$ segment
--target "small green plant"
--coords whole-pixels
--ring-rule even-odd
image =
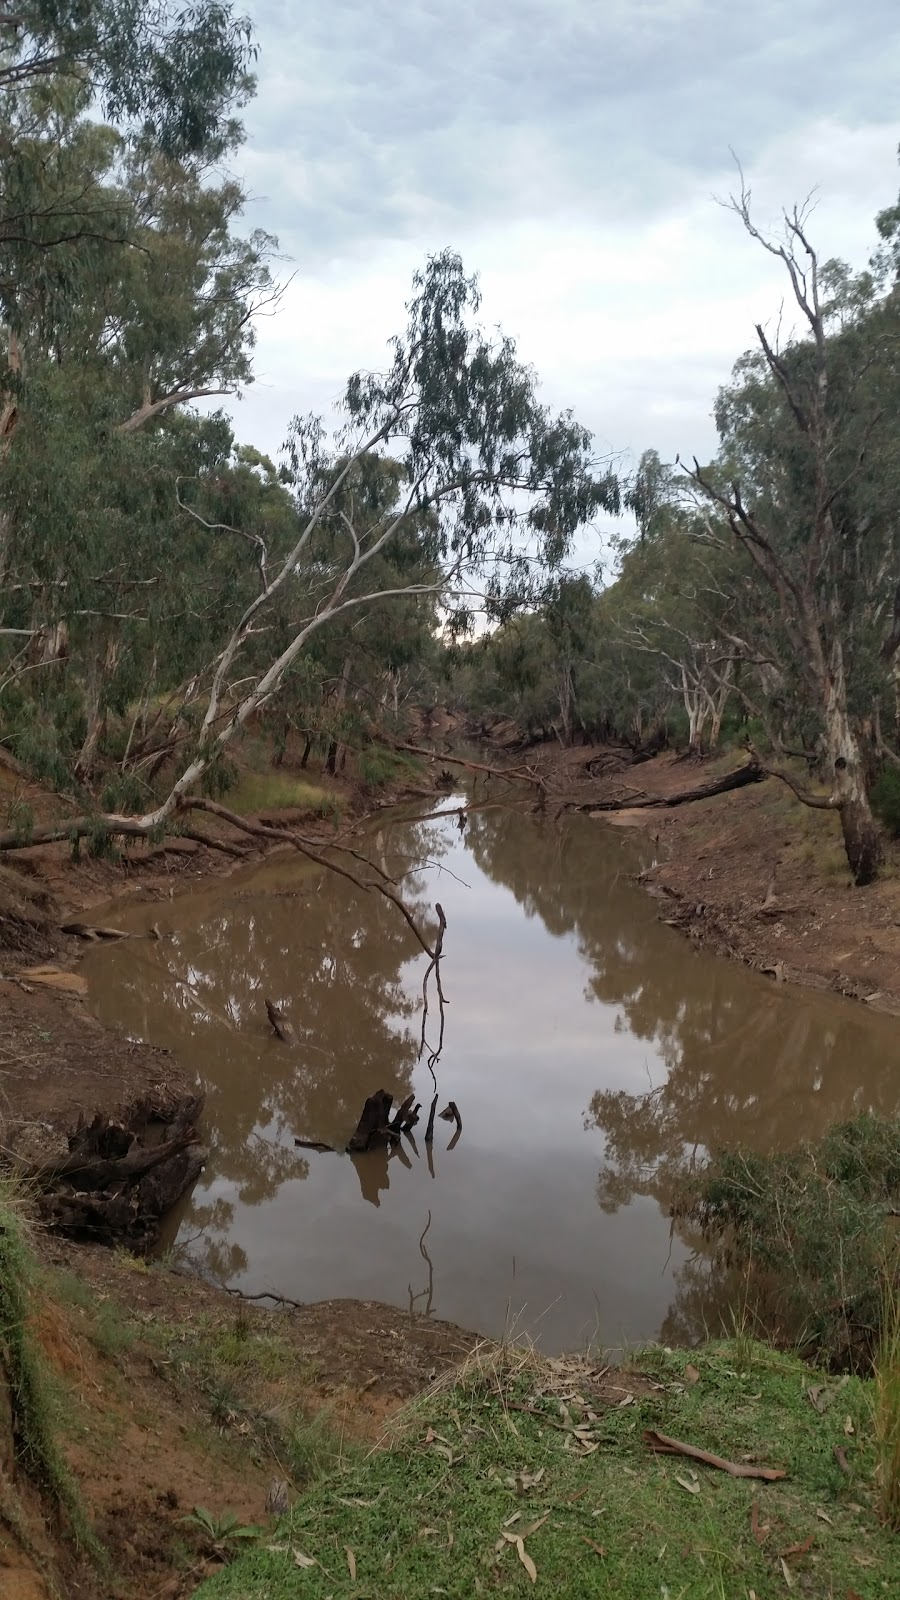
[[[345,1438],[343,1432],[326,1411],[321,1411],[310,1417],[298,1414],[285,1432],[283,1446],[288,1466],[295,1482],[306,1485],[319,1479],[330,1472],[343,1468],[354,1455],[354,1447]]]
[[[404,779],[411,780],[420,770],[419,765],[407,757],[377,744],[369,744],[357,753],[357,766],[361,782],[366,788],[377,789]]]
[[[885,766],[870,791],[870,800],[873,811],[889,833],[895,837],[900,837],[900,768],[892,766]]]
[[[98,820],[92,826],[88,835],[88,852],[90,857],[96,859],[105,859],[113,861],[118,860],[118,851],[115,841],[115,837],[104,823]]]
[[[189,1515],[181,1519],[182,1523],[196,1529],[203,1535],[214,1552],[220,1555],[234,1554],[240,1548],[250,1542],[255,1542],[267,1531],[264,1526],[255,1524],[242,1524],[232,1512],[226,1511],[217,1516],[203,1507],[197,1506]]]
[[[6,809],[6,819],[8,828],[16,833],[18,839],[23,841],[31,839],[33,832],[35,819],[33,806],[20,795],[16,794],[11,798]]]
[[[128,813],[139,812],[144,809],[147,798],[147,787],[136,775],[114,771],[106,778],[101,795],[101,803],[104,810],[120,813]]]

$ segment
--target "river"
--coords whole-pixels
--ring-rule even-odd
[[[413,1088],[427,1113],[433,1085],[420,1045],[424,953],[389,902],[285,853],[163,901],[118,908],[110,920],[135,933],[157,923],[162,937],[93,947],[84,960],[91,1007],[104,1023],[174,1052],[205,1092],[210,1163],[173,1223],[179,1244],[200,1270],[247,1292],[273,1291],[302,1301],[346,1297],[388,1301],[492,1335],[530,1336],[546,1350],[695,1338],[715,1321],[717,1291],[698,1240],[672,1228],[666,1211],[673,1184],[709,1145],[739,1140],[762,1150],[782,1146],[867,1108],[894,1115],[900,1104],[900,1039],[896,1021],[834,996],[802,992],[692,947],[633,880],[654,849],[650,840],[576,815],[557,825],[518,808],[487,804],[460,831],[451,795],[438,819],[387,821],[359,844],[401,883],[422,922],[433,928],[435,900],[448,917],[442,968],[447,1001],[444,1047],[435,1068],[441,1097],[458,1103],[464,1131],[451,1150],[452,1125],[438,1121],[431,1151],[422,1142],[426,1118],[396,1152],[355,1157],[296,1149],[295,1136],[345,1146],[367,1095],[382,1087],[401,1099]],[[297,1036],[289,1046],[271,1036],[264,998],[280,1004]],[[435,1047],[439,1020],[432,991],[426,1038]]]

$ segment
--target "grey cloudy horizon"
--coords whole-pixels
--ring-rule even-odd
[[[571,408],[596,435],[600,451],[710,454],[716,442],[710,413],[717,389],[752,338],[754,321],[775,317],[784,291],[777,269],[714,201],[736,183],[730,148],[739,154],[763,223],[817,186],[813,232],[823,252],[863,266],[875,242],[875,213],[896,200],[898,189],[900,10],[895,0],[797,0],[791,7],[764,0],[742,11],[727,0],[440,0],[334,0],[325,8],[257,0],[252,17],[259,46],[257,95],[245,114],[248,138],[235,164],[249,191],[248,223],[276,234],[295,274],[276,318],[260,323],[255,382],[233,408],[238,437],[275,453],[296,412],[328,411],[353,369],[381,365],[388,336],[401,327],[412,274],[428,253],[450,245],[481,278],[485,322],[501,324],[540,373],[547,402]]]

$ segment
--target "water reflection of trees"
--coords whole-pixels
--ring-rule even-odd
[[[145,1037],[159,1038],[153,1015],[166,1018],[166,1041],[175,1045],[180,1061],[210,1088],[205,1122],[215,1159],[215,1175],[235,1185],[242,1203],[252,1205],[271,1197],[286,1179],[306,1176],[309,1164],[293,1147],[294,1134],[342,1145],[353,1130],[366,1096],[381,1087],[399,1097],[408,1093],[419,1041],[411,1020],[418,1003],[403,984],[403,969],[423,954],[410,928],[381,895],[360,891],[340,878],[292,877],[289,858],[283,885],[228,890],[206,902],[201,920],[172,919],[172,927],[158,943],[123,946],[113,977],[117,987],[116,1012]],[[435,856],[436,838],[411,825],[402,830],[399,850],[386,835],[373,838],[369,850],[388,872],[400,873],[409,862]],[[272,1038],[263,1003],[267,997],[280,1006],[296,1035],[296,1045],[285,1045]],[[422,878],[405,878],[404,893],[425,926],[431,919]]]
[[[888,1020],[826,998],[780,989],[726,961],[696,951],[659,921],[657,905],[628,881],[636,860],[634,843],[581,818],[556,826],[534,818],[508,828],[502,814],[486,812],[472,816],[469,840],[481,869],[508,886],[528,915],[539,915],[552,934],[573,936],[590,970],[587,995],[620,1010],[617,1024],[653,1045],[664,1080],[643,1093],[601,1089],[591,1099],[587,1118],[607,1135],[607,1165],[597,1185],[601,1205],[612,1211],[638,1194],[654,1195],[665,1205],[674,1182],[708,1147],[741,1140],[762,1149],[784,1145],[868,1108],[891,1114],[897,1107],[897,1049]]]

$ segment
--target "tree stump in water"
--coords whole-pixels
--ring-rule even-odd
[[[385,1091],[380,1090],[367,1098],[355,1131],[346,1147],[347,1154],[362,1153],[384,1144],[398,1141],[402,1133],[408,1131],[417,1122],[420,1107],[414,1103],[416,1097],[412,1093],[401,1103],[395,1115],[391,1117],[393,1097]]]
[[[375,1145],[387,1142],[394,1135],[390,1125],[390,1116],[393,1097],[385,1091],[379,1090],[366,1099],[357,1127],[346,1148],[348,1153],[357,1153],[367,1151]]]

